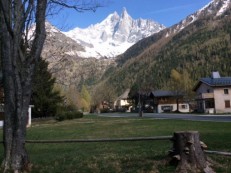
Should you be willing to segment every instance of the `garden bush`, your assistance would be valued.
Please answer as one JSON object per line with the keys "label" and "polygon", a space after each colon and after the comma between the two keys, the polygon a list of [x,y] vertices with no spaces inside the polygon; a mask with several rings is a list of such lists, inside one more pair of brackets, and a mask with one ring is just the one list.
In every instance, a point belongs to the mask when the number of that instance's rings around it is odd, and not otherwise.
{"label": "garden bush", "polygon": [[59,121],[74,119],[81,118],[83,117],[83,113],[77,110],[74,106],[69,105],[63,108],[63,109],[59,111],[55,117],[56,120]]}

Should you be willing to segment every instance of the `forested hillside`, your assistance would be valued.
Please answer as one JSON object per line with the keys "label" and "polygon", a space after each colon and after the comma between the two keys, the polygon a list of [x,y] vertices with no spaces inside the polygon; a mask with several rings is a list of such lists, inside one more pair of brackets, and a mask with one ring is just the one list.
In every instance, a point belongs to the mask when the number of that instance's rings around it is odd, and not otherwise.
{"label": "forested hillside", "polygon": [[176,25],[139,42],[118,58],[118,66],[113,69],[109,69],[103,79],[104,87],[113,87],[118,95],[123,92],[126,88],[130,88],[135,85],[139,86],[139,88],[166,89],[171,88],[171,71],[174,69],[178,71],[182,76],[182,80],[192,80],[192,86],[200,77],[210,76],[212,71],[219,71],[222,76],[231,76],[231,39],[230,35],[231,31],[231,21],[230,8],[226,12],[219,16],[214,16],[214,14],[204,15],[175,34],[169,35],[168,34]]}

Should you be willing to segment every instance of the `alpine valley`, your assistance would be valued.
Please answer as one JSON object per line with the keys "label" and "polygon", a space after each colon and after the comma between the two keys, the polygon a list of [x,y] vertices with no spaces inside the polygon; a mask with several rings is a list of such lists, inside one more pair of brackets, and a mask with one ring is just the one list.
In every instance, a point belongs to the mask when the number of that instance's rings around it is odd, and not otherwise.
{"label": "alpine valley", "polygon": [[222,76],[231,76],[231,4],[230,0],[213,0],[203,8],[190,15],[180,22],[155,34],[141,40],[131,47],[124,53],[116,58],[117,65],[113,68],[108,69],[101,81],[100,87],[105,88],[109,87],[115,89],[115,93],[122,94],[128,88],[133,88],[133,87],[144,90],[172,89],[171,80],[171,74],[172,70],[178,71],[181,75],[183,81],[188,85],[188,89],[190,92],[198,80],[202,77],[206,77],[211,76],[211,71],[219,71]]}
{"label": "alpine valley", "polygon": [[211,71],[219,71],[222,76],[231,76],[231,4],[230,0],[213,0],[203,8],[190,15],[180,22],[168,28],[153,21],[141,19],[135,20],[130,17],[125,9],[120,17],[117,13],[110,14],[102,23],[91,26],[84,30],[77,28],[66,33],[59,31],[51,25],[47,28],[47,39],[43,53],[43,57],[48,60],[50,64],[50,68],[57,80],[66,85],[74,84],[80,87],[83,83],[94,88],[110,88],[118,96],[127,89],[136,85],[142,88],[149,87],[155,89],[166,89],[170,87],[170,75],[173,68],[182,74],[187,74],[187,76],[192,82],[192,86],[200,77],[210,76]]}
{"label": "alpine valley", "polygon": [[165,28],[164,26],[151,20],[141,19],[132,19],[124,7],[121,17],[115,12],[111,14],[104,20],[100,23],[92,25],[85,29],[76,28],[68,32],[62,32],[53,26],[48,21],[46,24],[47,37],[45,43],[42,57],[48,61],[50,70],[56,78],[58,83],[67,86],[74,85],[80,88],[83,83],[87,85],[93,85],[100,80],[104,72],[111,66],[116,66],[115,58],[116,56],[125,52],[130,47],[140,40],[160,31]]}

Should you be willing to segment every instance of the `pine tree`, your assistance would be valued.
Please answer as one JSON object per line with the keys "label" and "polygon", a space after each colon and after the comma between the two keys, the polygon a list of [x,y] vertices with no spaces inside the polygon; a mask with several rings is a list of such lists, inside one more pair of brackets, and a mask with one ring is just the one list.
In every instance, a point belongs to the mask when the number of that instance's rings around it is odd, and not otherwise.
{"label": "pine tree", "polygon": [[35,106],[32,110],[32,116],[35,117],[46,117],[55,116],[59,106],[63,103],[63,99],[58,91],[54,91],[55,78],[53,78],[51,74],[48,70],[48,64],[49,63],[44,60],[40,59],[35,69],[35,75],[33,79],[32,96],[32,104]]}

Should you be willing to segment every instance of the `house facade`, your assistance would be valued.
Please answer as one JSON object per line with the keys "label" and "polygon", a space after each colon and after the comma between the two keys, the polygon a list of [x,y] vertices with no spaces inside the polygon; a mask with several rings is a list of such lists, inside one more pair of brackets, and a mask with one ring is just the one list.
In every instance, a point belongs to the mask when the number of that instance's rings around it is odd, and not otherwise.
{"label": "house facade", "polygon": [[131,103],[129,101],[129,95],[130,89],[127,89],[124,93],[117,98],[114,103],[114,110],[118,111],[122,111],[131,112]]}
{"label": "house facade", "polygon": [[194,88],[194,90],[196,93],[197,108],[198,112],[209,113],[230,113],[231,111],[231,77],[221,77],[219,73],[220,72],[213,72],[211,76],[212,77],[202,78],[200,79],[197,84]]}
{"label": "house facade", "polygon": [[190,111],[190,109],[189,104],[184,102],[183,97],[184,96],[176,93],[177,92],[171,91],[158,90],[156,91],[152,91],[150,94],[150,98],[154,99],[153,100],[154,110],[154,112],[159,113],[168,112],[172,112],[177,111],[177,106],[179,112],[186,113]]}

